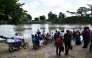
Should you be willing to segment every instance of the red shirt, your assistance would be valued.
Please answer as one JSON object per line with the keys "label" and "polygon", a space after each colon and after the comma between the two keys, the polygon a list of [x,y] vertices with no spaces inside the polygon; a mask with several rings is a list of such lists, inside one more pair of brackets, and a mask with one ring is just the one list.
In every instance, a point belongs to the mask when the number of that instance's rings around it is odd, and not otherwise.
{"label": "red shirt", "polygon": [[82,34],[84,40],[85,39],[89,39],[90,33],[90,31],[88,30],[84,30]]}
{"label": "red shirt", "polygon": [[48,32],[46,35],[46,38],[49,38],[50,36],[50,34]]}

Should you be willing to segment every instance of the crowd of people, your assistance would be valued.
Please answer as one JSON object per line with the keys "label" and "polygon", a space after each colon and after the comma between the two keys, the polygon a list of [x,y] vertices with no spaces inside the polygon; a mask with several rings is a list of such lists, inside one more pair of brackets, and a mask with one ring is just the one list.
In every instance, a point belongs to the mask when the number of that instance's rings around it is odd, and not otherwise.
{"label": "crowd of people", "polygon": [[[75,43],[75,45],[81,45],[83,42],[83,47],[81,48],[88,48],[88,44],[91,42],[90,46],[89,51],[91,51],[92,45],[92,30],[89,29],[89,27],[83,27],[85,28],[81,31],[83,32],[81,32],[78,30],[73,31],[67,30],[65,32],[61,30],[61,31],[56,30],[54,34],[54,32],[48,33],[45,32],[45,30],[43,30],[42,34],[39,29],[37,31],[35,35],[32,34],[32,41],[34,43],[38,43],[39,46],[44,46],[44,44],[45,40],[51,42],[53,41],[56,48],[56,55],[59,55],[60,56],[62,51],[63,53],[65,49],[65,55],[68,55],[69,50],[72,49],[73,49],[72,42],[73,40]],[[35,41],[33,41],[34,37],[35,39]],[[81,41],[81,37],[82,35],[82,39]]]}
{"label": "crowd of people", "polygon": [[[53,41],[56,48],[56,55],[59,55],[60,56],[62,51],[63,53],[65,49],[65,55],[68,55],[69,49],[72,49],[73,48],[72,43],[73,40],[75,43],[75,45],[81,45],[83,42],[83,47],[81,48],[88,48],[88,44],[90,43],[89,51],[91,52],[92,44],[92,30],[89,29],[89,27],[84,27],[84,28],[81,33],[79,30],[74,31],[66,30],[65,33],[62,29],[61,31],[55,30],[55,34],[54,32],[49,33],[47,32],[46,34],[45,30],[43,30],[42,34],[38,28],[37,32],[35,34],[31,34],[32,38],[33,45],[34,43],[38,43],[36,44],[40,47],[45,47],[43,46],[47,43],[46,42],[52,43]],[[20,49],[22,45],[22,43],[19,39],[18,37],[18,33],[16,33],[14,37],[15,42],[18,42],[20,45]],[[82,36],[83,40],[82,41],[80,36]]]}

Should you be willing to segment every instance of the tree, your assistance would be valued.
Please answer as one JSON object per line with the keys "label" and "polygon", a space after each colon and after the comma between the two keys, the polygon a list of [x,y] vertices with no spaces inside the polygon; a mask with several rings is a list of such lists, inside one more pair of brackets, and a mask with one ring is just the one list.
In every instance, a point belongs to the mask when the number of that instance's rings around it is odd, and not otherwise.
{"label": "tree", "polygon": [[51,17],[53,13],[50,11],[48,14],[48,20],[51,21]]}
{"label": "tree", "polygon": [[19,3],[18,1],[20,0],[1,0],[0,3],[0,23],[3,23],[1,22],[2,20],[4,24],[5,23],[8,22],[6,23],[16,24],[21,23],[24,15],[24,10],[22,9],[22,5],[24,5],[24,3]]}
{"label": "tree", "polygon": [[41,17],[40,15],[40,20],[43,21],[47,20],[46,19],[46,18],[43,14]]}
{"label": "tree", "polygon": [[64,15],[61,11],[59,14],[58,20],[58,24],[59,22],[60,24],[65,17],[65,13]]}
{"label": "tree", "polygon": [[77,13],[81,15],[81,16],[85,16],[87,14],[88,10],[86,7],[80,7],[77,9]]}
{"label": "tree", "polygon": [[51,17],[51,21],[54,22],[58,22],[57,18],[58,20],[57,15],[58,14],[52,14]]}
{"label": "tree", "polygon": [[39,18],[37,17],[33,19],[35,19],[35,21],[39,21]]}
{"label": "tree", "polygon": [[74,12],[66,11],[66,12],[71,14],[72,16],[77,14],[75,13],[77,12]]}
{"label": "tree", "polygon": [[31,21],[32,20],[32,16],[29,14],[27,14],[28,20]]}
{"label": "tree", "polygon": [[87,10],[91,11],[91,17],[92,15],[92,5],[88,4],[87,4],[90,8]]}

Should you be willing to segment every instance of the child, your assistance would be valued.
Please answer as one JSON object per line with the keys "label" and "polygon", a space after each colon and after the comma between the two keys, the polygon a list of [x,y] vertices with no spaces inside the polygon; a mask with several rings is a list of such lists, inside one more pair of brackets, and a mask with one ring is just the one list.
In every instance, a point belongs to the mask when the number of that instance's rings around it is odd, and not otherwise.
{"label": "child", "polygon": [[39,45],[40,46],[42,47],[44,42],[43,38],[42,40],[41,38]]}

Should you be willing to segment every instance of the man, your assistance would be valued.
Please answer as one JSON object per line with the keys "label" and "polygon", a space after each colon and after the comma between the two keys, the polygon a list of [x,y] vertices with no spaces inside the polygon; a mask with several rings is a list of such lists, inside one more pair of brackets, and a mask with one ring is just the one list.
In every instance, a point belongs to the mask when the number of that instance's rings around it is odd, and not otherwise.
{"label": "man", "polygon": [[64,35],[64,40],[63,40],[65,44],[65,55],[68,55],[69,50],[71,42],[71,35],[69,30],[66,30],[66,33]]}
{"label": "man", "polygon": [[87,48],[89,39],[90,33],[90,31],[86,28],[88,27],[84,27],[84,29],[82,33],[83,41],[84,39],[84,44],[82,48]]}
{"label": "man", "polygon": [[39,36],[41,33],[39,29],[38,28],[36,34]]}
{"label": "man", "polygon": [[18,36],[18,33],[15,33],[14,40],[14,41],[20,45],[20,49],[22,46],[22,40],[21,42]]}

